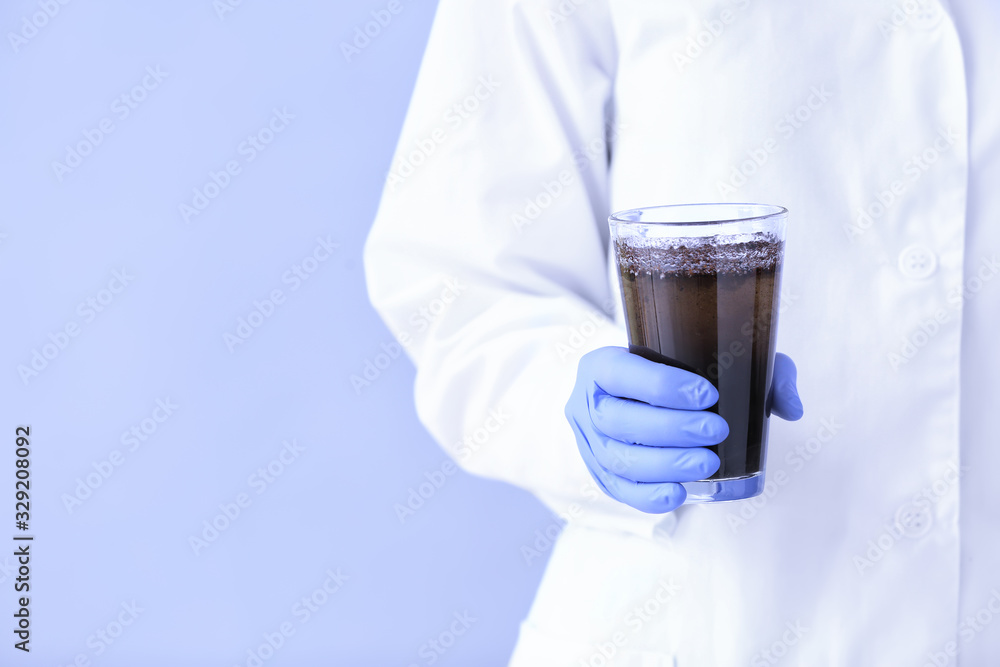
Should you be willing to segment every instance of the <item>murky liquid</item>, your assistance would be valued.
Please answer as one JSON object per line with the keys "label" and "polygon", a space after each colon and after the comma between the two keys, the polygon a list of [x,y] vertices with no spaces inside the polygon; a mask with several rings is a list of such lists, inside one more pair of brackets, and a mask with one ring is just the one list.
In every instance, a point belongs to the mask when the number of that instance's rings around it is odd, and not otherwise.
{"label": "murky liquid", "polygon": [[693,247],[655,248],[630,246],[620,239],[616,245],[631,352],[646,358],[694,372],[710,380],[720,393],[719,403],[710,409],[725,418],[731,430],[727,440],[712,448],[721,458],[721,468],[710,480],[750,476],[762,470],[766,448],[768,397],[771,381],[780,279],[781,242],[766,239],[726,245],[699,244]]}

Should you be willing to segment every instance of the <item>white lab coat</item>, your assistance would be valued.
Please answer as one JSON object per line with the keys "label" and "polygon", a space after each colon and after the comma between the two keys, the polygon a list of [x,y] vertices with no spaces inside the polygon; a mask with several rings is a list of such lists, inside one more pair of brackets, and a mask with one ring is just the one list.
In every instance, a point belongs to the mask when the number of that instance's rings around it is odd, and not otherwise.
{"label": "white lab coat", "polygon": [[[798,2],[751,0],[442,0],[383,199],[365,252],[371,300],[417,364],[416,405],[421,421],[466,470],[531,490],[569,523],[558,542],[511,661],[515,667],[577,665],[993,665],[1000,655],[1000,450],[997,438],[1000,307],[1000,4],[994,0]],[[767,492],[751,502],[685,506],[668,515],[646,515],[603,497],[590,481],[563,413],[582,352],[627,342],[614,272],[609,268],[607,217],[610,211],[641,206],[702,201],[750,201],[785,205],[790,211],[778,348],[796,359],[806,415],[796,424],[771,419]]]}

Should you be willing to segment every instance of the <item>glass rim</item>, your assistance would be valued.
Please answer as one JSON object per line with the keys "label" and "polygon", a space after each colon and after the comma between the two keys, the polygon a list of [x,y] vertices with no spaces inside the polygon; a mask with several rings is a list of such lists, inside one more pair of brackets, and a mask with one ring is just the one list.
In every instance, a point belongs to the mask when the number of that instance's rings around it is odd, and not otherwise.
{"label": "glass rim", "polygon": [[[674,204],[640,207],[636,207],[616,212],[610,215],[608,219],[610,223],[619,223],[641,225],[683,226],[720,225],[763,221],[787,215],[788,209],[780,205],[753,203],[705,202],[703,203]],[[659,211],[667,209],[695,209],[703,207],[718,207],[723,208],[754,207],[764,209],[771,209],[768,213],[760,215],[735,217],[721,220],[717,219],[710,219],[694,221],[654,221],[627,219],[622,217],[631,214],[640,214],[651,211]]]}

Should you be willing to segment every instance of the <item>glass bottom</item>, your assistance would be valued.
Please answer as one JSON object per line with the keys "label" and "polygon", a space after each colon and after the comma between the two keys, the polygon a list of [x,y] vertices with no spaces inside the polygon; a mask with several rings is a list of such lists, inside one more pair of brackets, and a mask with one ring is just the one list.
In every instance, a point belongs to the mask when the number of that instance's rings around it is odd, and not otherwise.
{"label": "glass bottom", "polygon": [[747,499],[758,495],[763,491],[765,480],[764,472],[760,472],[753,475],[737,478],[688,482],[681,483],[687,491],[687,497],[684,504],[693,504],[711,502],[723,502]]}

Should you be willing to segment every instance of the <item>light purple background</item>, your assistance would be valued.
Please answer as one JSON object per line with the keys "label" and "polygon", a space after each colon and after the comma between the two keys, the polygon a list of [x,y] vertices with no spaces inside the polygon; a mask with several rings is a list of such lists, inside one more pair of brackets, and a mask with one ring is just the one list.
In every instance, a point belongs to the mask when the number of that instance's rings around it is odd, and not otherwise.
{"label": "light purple background", "polygon": [[[389,1],[243,1],[220,18],[211,1],[83,2],[9,0],[0,7],[2,103],[0,255],[4,312],[0,415],[0,625],[0,665],[90,665],[248,665],[248,654],[287,621],[295,631],[263,665],[427,665],[505,665],[545,563],[526,564],[520,550],[555,521],[532,497],[511,487],[457,473],[402,525],[394,509],[446,459],[416,420],[412,398],[413,367],[403,356],[394,360],[358,394],[350,382],[392,339],[368,303],[360,258],[433,18],[434,2],[401,0],[402,11],[349,63],[339,49]],[[13,649],[14,428],[31,424],[32,652],[27,656]],[[232,159],[241,170],[201,213],[186,223],[178,209]],[[243,492],[252,502],[197,556],[188,540]],[[276,288],[285,301],[231,352],[223,338]],[[115,127],[61,182],[52,166],[107,117]],[[328,237],[340,247],[296,290],[281,277],[314,251],[317,237]],[[17,369],[73,322],[80,329],[38,375],[23,382]],[[286,439],[306,448],[260,495],[247,478],[277,457]],[[292,608],[338,569],[350,578],[303,624]],[[70,513],[63,498],[117,450],[122,464]],[[133,452],[120,436],[152,415],[158,398],[180,406]],[[239,144],[267,125],[276,107],[295,116],[251,162]],[[450,629],[454,614],[468,611],[477,620],[443,655],[420,647]],[[124,119],[114,100],[140,86],[148,66],[167,74]],[[133,278],[93,320],[77,304],[98,297],[122,268]],[[97,630],[114,631],[123,602],[143,610],[99,656]],[[59,10],[23,44],[10,43],[43,4]]]}

